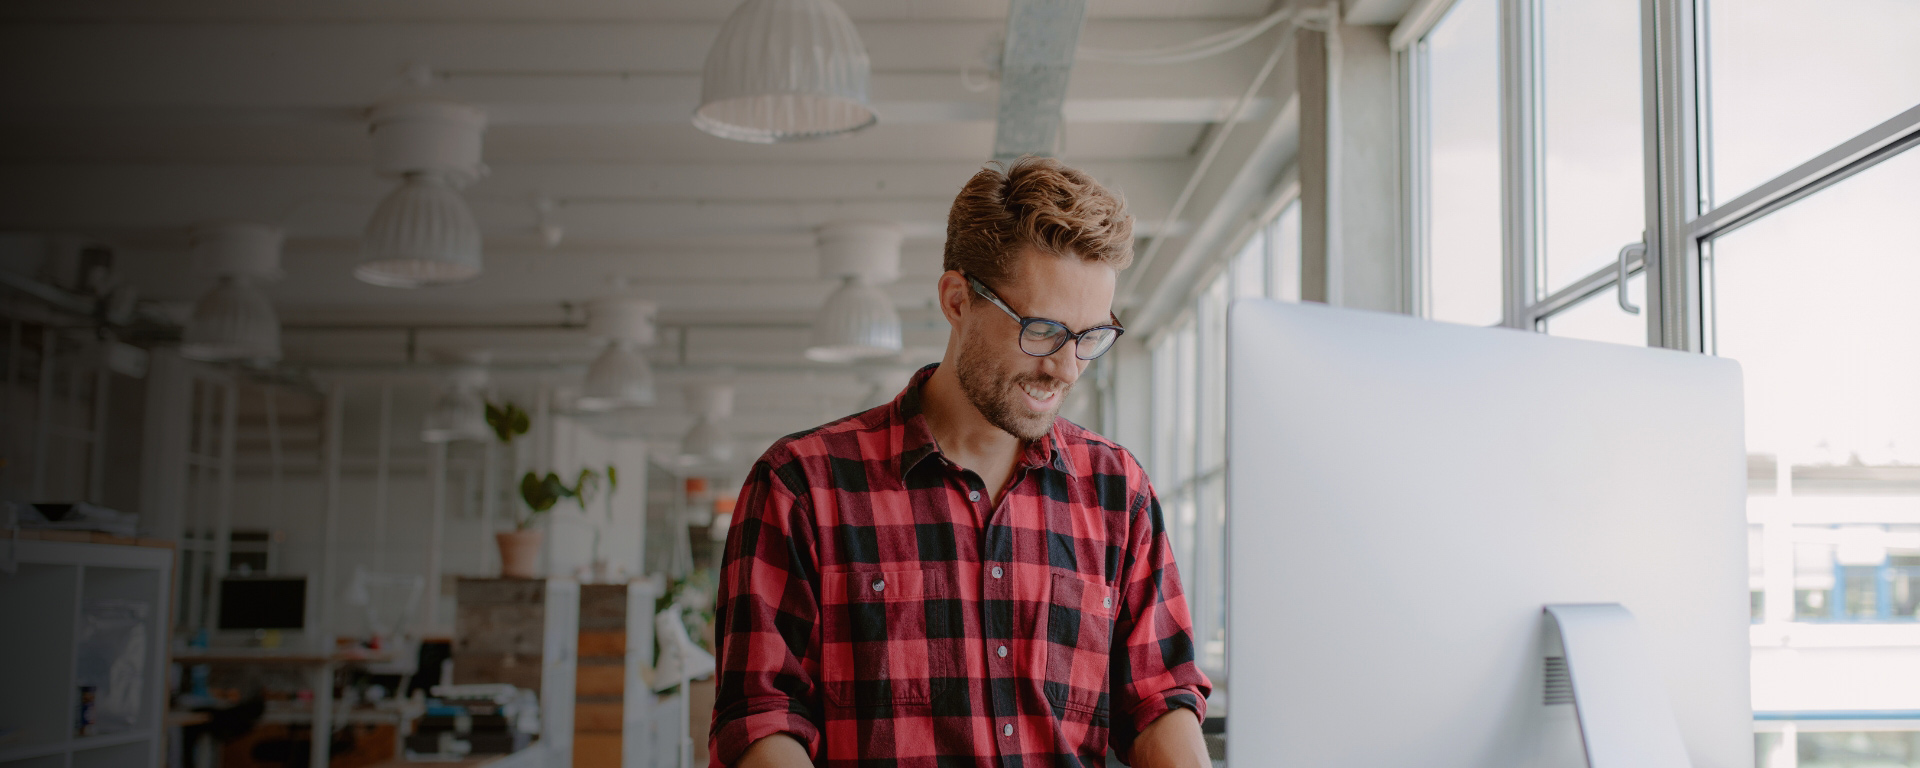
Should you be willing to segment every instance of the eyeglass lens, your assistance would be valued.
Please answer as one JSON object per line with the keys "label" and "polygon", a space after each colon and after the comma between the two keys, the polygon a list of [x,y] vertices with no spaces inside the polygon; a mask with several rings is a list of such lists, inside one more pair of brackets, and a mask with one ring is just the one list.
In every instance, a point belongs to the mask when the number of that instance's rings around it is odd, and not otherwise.
{"label": "eyeglass lens", "polygon": [[[1033,356],[1042,357],[1054,354],[1065,344],[1069,336],[1068,330],[1060,324],[1045,320],[1030,320],[1023,327],[1020,341],[1023,352]],[[1106,352],[1118,335],[1111,329],[1101,328],[1091,330],[1080,336],[1076,343],[1075,355],[1081,359],[1092,360]]]}

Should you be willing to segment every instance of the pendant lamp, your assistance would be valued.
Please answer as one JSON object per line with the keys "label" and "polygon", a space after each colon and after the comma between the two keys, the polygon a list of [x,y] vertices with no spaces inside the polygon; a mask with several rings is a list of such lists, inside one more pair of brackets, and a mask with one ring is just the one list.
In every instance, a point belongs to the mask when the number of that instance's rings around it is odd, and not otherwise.
{"label": "pendant lamp", "polygon": [[684,392],[687,408],[696,414],[696,421],[682,439],[680,446],[680,463],[687,467],[729,463],[734,457],[734,440],[725,423],[732,413],[735,391],[731,384],[719,382],[696,382],[686,385]]}
{"label": "pendant lamp", "polygon": [[844,363],[898,353],[902,348],[901,321],[892,301],[879,286],[898,279],[899,248],[904,235],[897,225],[877,222],[837,222],[820,227],[816,233],[822,277],[842,281],[816,316],[806,357],[819,362]]}
{"label": "pendant lamp", "polygon": [[608,297],[588,302],[588,335],[606,340],[607,346],[589,367],[581,397],[576,402],[576,408],[587,411],[611,411],[651,405],[655,398],[653,374],[644,354],[644,348],[654,343],[655,335],[652,319],[657,307],[652,302],[630,297]]}
{"label": "pendant lamp", "polygon": [[845,363],[897,353],[902,349],[901,321],[892,301],[882,290],[858,277],[849,276],[830,297],[814,321],[810,343],[804,355],[817,362]]}
{"label": "pendant lamp", "polygon": [[429,443],[444,443],[458,441],[486,441],[492,434],[485,415],[486,402],[484,392],[489,380],[485,368],[474,366],[457,370],[452,376],[448,387],[436,396],[425,418],[421,439]]}
{"label": "pendant lamp", "polygon": [[578,408],[588,411],[607,411],[640,407],[652,404],[655,397],[653,374],[639,346],[630,341],[616,340],[609,344],[590,365],[582,395],[576,402]]}
{"label": "pendant lamp", "polygon": [[873,125],[878,119],[868,103],[869,59],[851,19],[831,0],[744,0],[727,20],[709,51],[703,71],[701,102],[692,120],[699,129],[723,138],[765,144],[824,138],[853,132]]}
{"label": "pendant lamp", "polygon": [[228,222],[195,227],[191,235],[195,269],[216,276],[216,285],[198,301],[183,332],[181,356],[191,359],[212,362],[237,362],[260,366],[270,365],[281,357],[280,328],[276,310],[255,281],[280,277],[279,259],[283,238],[282,230],[259,224]]}
{"label": "pendant lamp", "polygon": [[481,159],[481,139],[486,123],[484,114],[469,106],[446,102],[404,101],[376,106],[371,119],[376,174],[402,179],[400,185],[380,204],[369,221],[362,237],[362,259],[353,274],[363,282],[386,287],[413,288],[464,282],[481,274],[482,237],[472,213],[456,189],[477,181],[486,171]]}

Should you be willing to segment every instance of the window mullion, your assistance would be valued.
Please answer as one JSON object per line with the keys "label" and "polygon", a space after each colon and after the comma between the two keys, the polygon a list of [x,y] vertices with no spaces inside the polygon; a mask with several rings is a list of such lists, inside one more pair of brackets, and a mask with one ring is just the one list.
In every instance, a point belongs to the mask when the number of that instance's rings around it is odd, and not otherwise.
{"label": "window mullion", "polygon": [[1688,225],[1698,213],[1700,184],[1697,77],[1703,74],[1696,58],[1695,0],[1642,0],[1643,83],[1647,196],[1647,312],[1649,345],[1689,351],[1704,351],[1702,312],[1704,306],[1698,243]]}
{"label": "window mullion", "polygon": [[1500,52],[1501,97],[1503,306],[1502,325],[1531,330],[1536,327],[1527,320],[1526,308],[1540,296],[1541,216],[1542,209],[1539,26],[1538,0],[1500,0],[1501,43]]}

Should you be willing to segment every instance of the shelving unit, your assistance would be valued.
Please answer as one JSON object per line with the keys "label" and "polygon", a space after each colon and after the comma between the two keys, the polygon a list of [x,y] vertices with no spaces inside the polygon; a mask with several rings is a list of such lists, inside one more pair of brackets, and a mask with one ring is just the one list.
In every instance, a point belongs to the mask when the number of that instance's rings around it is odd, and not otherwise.
{"label": "shelving unit", "polygon": [[[0,542],[0,563],[15,562],[15,572],[0,571],[0,615],[9,619],[0,625],[0,680],[5,680],[6,694],[0,697],[0,768],[122,768],[162,764],[162,719],[165,712],[167,649],[174,553],[169,547],[21,540]],[[110,599],[143,601],[150,606],[145,620],[145,660],[140,691],[142,705],[135,725],[129,730],[82,736],[75,735],[79,704],[76,646],[85,604]]]}

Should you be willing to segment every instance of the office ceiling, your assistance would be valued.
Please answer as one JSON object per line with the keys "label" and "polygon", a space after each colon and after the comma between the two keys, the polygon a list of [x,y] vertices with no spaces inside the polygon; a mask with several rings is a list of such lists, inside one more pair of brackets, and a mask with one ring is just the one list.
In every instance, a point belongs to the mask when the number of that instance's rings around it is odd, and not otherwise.
{"label": "office ceiling", "polygon": [[[959,185],[992,154],[997,85],[970,89],[962,73],[978,78],[1004,29],[1007,0],[843,0],[871,56],[877,126],[848,138],[762,147],[710,137],[691,126],[706,49],[735,3],[674,0],[335,0],[323,3],[251,0],[17,0],[0,9],[0,231],[90,240],[112,246],[119,274],[148,298],[184,306],[206,290],[212,278],[188,270],[185,229],[196,222],[239,218],[286,228],[285,279],[266,288],[283,318],[290,365],[376,365],[426,359],[426,353],[489,350],[504,364],[582,363],[593,354],[567,305],[613,292],[617,277],[660,304],[664,343],[651,356],[669,374],[725,366],[831,377],[849,375],[801,358],[808,319],[834,286],[817,275],[811,229],[835,219],[881,219],[904,224],[903,278],[888,289],[908,323],[906,364],[931,361],[945,343],[945,326],[931,306],[946,209]],[[472,284],[401,291],[358,283],[351,276],[361,228],[393,182],[373,174],[366,111],[381,100],[420,92],[478,106],[489,115],[484,155],[491,173],[463,192],[484,231],[486,273]],[[1127,195],[1145,235],[1153,235],[1196,162],[1197,148],[1259,67],[1266,46],[1250,47],[1180,66],[1077,66],[1069,86],[1061,155]],[[1090,0],[1082,45],[1137,49],[1177,43],[1251,21],[1271,10],[1270,0]],[[544,197],[564,235],[556,247],[542,242],[535,202]]]}

